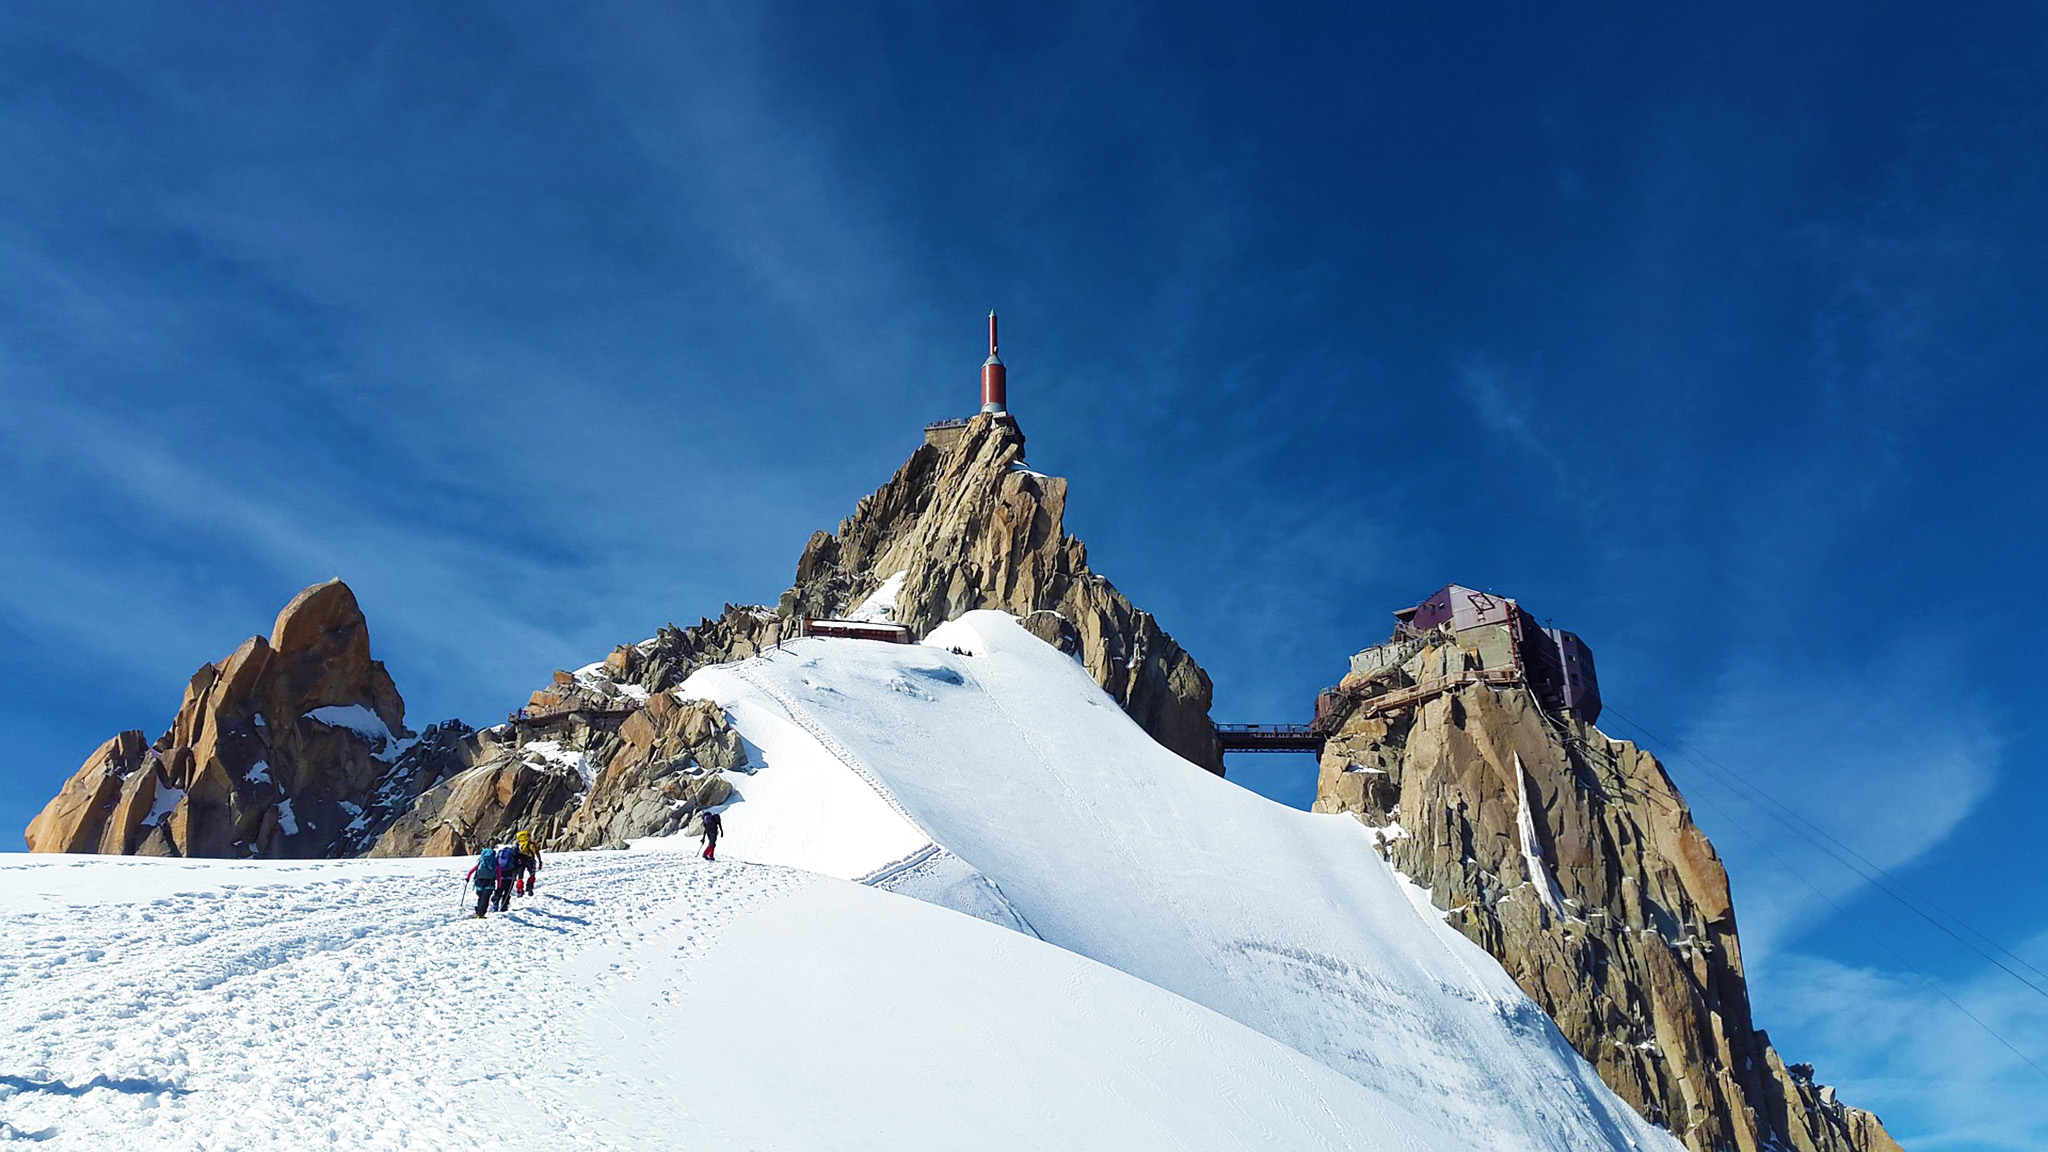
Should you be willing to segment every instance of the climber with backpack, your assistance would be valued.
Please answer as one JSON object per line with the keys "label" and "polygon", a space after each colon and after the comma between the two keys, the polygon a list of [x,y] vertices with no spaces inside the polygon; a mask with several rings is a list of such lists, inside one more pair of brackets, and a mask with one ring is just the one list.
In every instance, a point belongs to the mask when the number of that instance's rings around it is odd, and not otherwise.
{"label": "climber with backpack", "polygon": [[516,836],[517,853],[514,886],[515,895],[531,896],[537,887],[537,877],[542,863],[538,848],[529,832],[521,829]]}
{"label": "climber with backpack", "polygon": [[499,869],[497,851],[494,847],[486,846],[481,851],[475,863],[465,876],[465,880],[472,881],[477,895],[474,918],[485,918],[488,909],[493,902],[497,890]]}
{"label": "climber with backpack", "polygon": [[496,847],[497,874],[494,901],[495,910],[502,912],[509,911],[515,878],[518,872],[518,848],[512,844],[503,844]]}
{"label": "climber with backpack", "polygon": [[706,810],[702,817],[702,834],[705,844],[702,854],[702,859],[715,861],[715,851],[717,842],[722,830],[722,818],[718,812]]}

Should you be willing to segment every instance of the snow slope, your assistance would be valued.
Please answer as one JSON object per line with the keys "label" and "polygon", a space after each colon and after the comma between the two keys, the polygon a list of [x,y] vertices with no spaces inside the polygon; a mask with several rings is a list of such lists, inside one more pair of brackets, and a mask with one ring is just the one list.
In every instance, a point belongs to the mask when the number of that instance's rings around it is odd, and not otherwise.
{"label": "snow slope", "polygon": [[572,853],[550,859],[539,895],[481,923],[462,917],[459,863],[443,859],[266,863],[5,855],[0,862],[0,1136],[55,1149],[695,1149],[1459,1149],[1408,1113],[1262,1035],[1104,965],[926,903],[784,868],[700,861],[676,852]]}
{"label": "snow slope", "polygon": [[[1342,1074],[1384,1101],[1412,1111],[1460,1146],[1506,1150],[1677,1147],[1614,1096],[1492,959],[1456,932],[1373,852],[1366,829],[1348,817],[1292,811],[1194,768],[1154,743],[1075,664],[999,613],[974,612],[938,630],[921,646],[810,639],[750,661],[700,671],[678,691],[719,701],[767,765],[737,782],[740,798],[727,808],[727,855],[870,879],[928,899],[1016,927],[1229,1016]],[[837,773],[869,785],[878,799],[844,807],[786,802],[787,785],[771,784],[787,762],[811,778]]]}
{"label": "snow slope", "polygon": [[1491,960],[1456,934],[1374,854],[1355,822],[1285,810],[1187,765],[1149,741],[1072,662],[997,614],[975,613],[918,647],[820,640],[694,676],[684,690],[720,699],[749,744],[755,772],[735,776],[721,863],[701,862],[677,839],[548,858],[541,894],[481,923],[466,917],[465,860],[222,862],[0,855],[0,1137],[62,1149],[655,1149],[1374,1149],[1401,1150],[1678,1148],[1616,1101]]}

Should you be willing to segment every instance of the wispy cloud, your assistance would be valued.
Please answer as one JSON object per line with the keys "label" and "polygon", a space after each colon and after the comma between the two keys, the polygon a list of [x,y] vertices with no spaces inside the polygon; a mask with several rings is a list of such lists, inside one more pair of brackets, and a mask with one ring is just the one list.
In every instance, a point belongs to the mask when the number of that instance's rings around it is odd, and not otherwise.
{"label": "wispy cloud", "polygon": [[1454,365],[1454,379],[1460,395],[1466,400],[1481,427],[1519,455],[1544,470],[1556,484],[1566,485],[1572,478],[1564,458],[1553,445],[1554,430],[1542,427],[1543,413],[1526,380],[1519,378],[1501,363],[1481,357],[1467,356]]}
{"label": "wispy cloud", "polygon": [[1831,664],[1793,652],[1748,652],[1731,661],[1704,700],[1684,742],[1711,761],[1680,751],[1672,770],[1701,809],[1699,818],[1731,865],[1746,953],[1764,969],[1777,952],[1798,947],[1819,925],[1837,924],[1832,905],[1851,901],[1868,882],[1830,859],[1802,827],[1788,827],[1745,800],[1745,791],[1724,784],[1724,773],[1773,798],[1883,869],[1902,869],[1951,836],[1992,787],[2007,742],[1984,705],[1960,688],[1962,657],[1931,641],[1901,644],[1860,664]]}
{"label": "wispy cloud", "polygon": [[[2026,1152],[2048,1146],[2048,1078],[2026,1061],[2048,1068],[2048,1002],[1989,966],[1938,991],[1914,975],[1853,966],[1803,952],[1782,958],[1775,972],[1774,1010],[1782,1017],[1779,1035],[1795,1031],[1803,1038],[1799,1050],[1780,1052],[1788,1062],[1814,1062],[1823,1081],[1835,1085],[1851,1103],[1882,1098],[1895,1103],[1891,1132],[1905,1147],[1938,1151],[1956,1149]],[[2042,935],[2017,950],[2037,967],[2048,970],[2048,935]]]}

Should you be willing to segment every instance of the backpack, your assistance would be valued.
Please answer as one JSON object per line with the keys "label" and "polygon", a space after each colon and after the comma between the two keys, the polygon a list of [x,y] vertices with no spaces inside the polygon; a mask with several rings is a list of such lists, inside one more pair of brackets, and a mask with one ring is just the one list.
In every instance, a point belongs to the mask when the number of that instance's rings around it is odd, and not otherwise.
{"label": "backpack", "polygon": [[486,847],[479,856],[475,871],[475,878],[478,883],[494,882],[498,875],[498,856],[495,849]]}
{"label": "backpack", "polygon": [[517,856],[517,849],[511,845],[504,845],[496,848],[496,866],[500,877],[510,875],[516,870]]}

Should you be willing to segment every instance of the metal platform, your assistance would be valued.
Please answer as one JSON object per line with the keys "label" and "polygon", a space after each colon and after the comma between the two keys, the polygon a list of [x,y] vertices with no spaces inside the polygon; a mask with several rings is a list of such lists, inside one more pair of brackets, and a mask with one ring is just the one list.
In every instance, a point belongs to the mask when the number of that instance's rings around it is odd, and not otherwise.
{"label": "metal platform", "polygon": [[1304,752],[1321,753],[1327,735],[1306,724],[1287,725],[1247,724],[1216,724],[1215,729],[1222,752]]}

